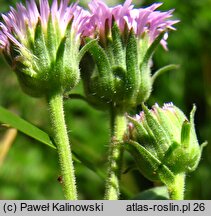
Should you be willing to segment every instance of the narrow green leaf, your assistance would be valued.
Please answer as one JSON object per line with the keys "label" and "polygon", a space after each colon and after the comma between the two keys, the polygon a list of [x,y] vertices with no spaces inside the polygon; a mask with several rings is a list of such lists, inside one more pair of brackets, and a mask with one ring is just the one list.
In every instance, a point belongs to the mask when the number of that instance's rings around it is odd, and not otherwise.
{"label": "narrow green leaf", "polygon": [[203,142],[200,146],[200,156],[199,156],[196,158],[194,166],[191,167],[190,165],[188,168],[188,172],[192,172],[197,168],[200,161],[201,157],[204,147],[206,147],[208,143],[206,140],[205,142]]}
{"label": "narrow green leaf", "polygon": [[142,123],[135,119],[129,116],[127,116],[127,117],[131,123],[135,126],[135,128],[137,131],[137,133],[142,135],[143,137],[148,135],[147,131],[145,129],[142,124]]}
{"label": "narrow green leaf", "polygon": [[158,121],[143,103],[142,106],[142,107],[144,111],[147,123],[149,127],[153,133],[153,134],[156,138],[157,147],[158,155],[163,156],[165,151],[167,150],[169,146],[170,140],[166,132],[162,126]]}
{"label": "narrow green leaf", "polygon": [[89,51],[91,54],[91,55],[95,61],[96,64],[98,68],[98,72],[101,78],[102,77],[107,78],[109,82],[109,79],[112,79],[111,66],[108,58],[103,48],[97,43],[92,43],[94,44],[90,47]]}
{"label": "narrow green leaf", "polygon": [[157,77],[166,72],[172,70],[178,69],[179,67],[179,65],[171,64],[166,66],[165,66],[156,71],[152,77],[152,83],[154,83],[154,82],[157,78]]}
{"label": "narrow green leaf", "polygon": [[[137,39],[135,36],[134,32],[131,29],[128,39],[126,49],[126,63],[127,75],[126,79],[127,79],[125,86],[126,84],[126,90],[127,90],[125,95],[126,99],[131,98],[131,96],[136,95],[137,95],[140,81],[140,77],[138,65],[138,56],[137,43]],[[133,96],[132,98],[134,98]]]}
{"label": "narrow green leaf", "polygon": [[63,68],[63,61],[65,46],[66,41],[66,37],[64,37],[60,42],[56,55],[56,70],[60,70],[58,69],[62,70]]}
{"label": "narrow green leaf", "polygon": [[[56,147],[51,140],[48,134],[41,130],[35,126],[28,122],[11,112],[0,106],[0,122],[4,124],[7,124],[12,127],[17,129],[21,132],[27,135],[44,144],[45,144],[54,149],[56,149]],[[104,178],[104,174],[100,171],[102,170],[97,170],[92,163],[84,159],[78,155],[73,151],[73,159],[75,162],[83,164],[86,167],[96,173],[99,177]]]}
{"label": "narrow green leaf", "polygon": [[[157,158],[150,152],[145,148],[139,144],[133,141],[127,141],[129,142],[125,142],[125,147],[135,158],[137,162],[140,159],[138,158],[142,158],[147,162],[148,162],[151,167],[150,169],[154,169],[152,170],[148,170],[149,173],[153,171],[154,172],[155,172],[159,175],[160,179],[164,184],[168,184],[172,182],[173,181],[175,177],[174,175],[169,168],[165,165]],[[143,161],[139,161],[141,162],[141,164],[137,164],[140,168],[140,170],[143,169]]]}
{"label": "narrow green leaf", "polygon": [[[65,35],[66,41],[65,39],[63,61],[64,69],[66,70],[70,70],[69,67],[73,68],[77,67],[76,64],[78,64],[78,58],[79,44],[73,31],[72,30],[72,20],[71,20],[68,25],[66,29]],[[70,76],[72,76],[71,74]]]}
{"label": "narrow green leaf", "polygon": [[48,50],[46,44],[45,37],[42,28],[41,24],[41,20],[39,18],[35,31],[34,49],[34,53],[37,58],[38,56],[38,60],[39,62],[38,67],[42,69],[42,73],[45,73],[45,75],[49,73],[50,61]]}
{"label": "narrow green leaf", "polygon": [[164,35],[164,33],[161,33],[153,42],[148,49],[144,57],[143,62],[142,64],[146,64],[148,62],[155,50],[158,46]]}
{"label": "narrow green leaf", "polygon": [[[161,165],[161,161],[158,159],[152,154],[148,150],[138,143],[133,141],[127,141],[129,142],[125,142],[125,146],[126,150],[128,150],[133,156],[135,155],[137,161],[140,156],[140,158],[142,157],[149,163],[154,170],[157,170],[160,165]],[[142,164],[138,164],[138,166],[142,166]]]}
{"label": "narrow green leaf", "polygon": [[145,145],[147,149],[154,149],[155,152],[156,142],[154,135],[150,132],[152,131],[147,131],[145,127],[144,129],[143,122],[139,122],[133,118],[129,116],[126,117],[133,123],[133,124],[136,130],[136,134],[138,142],[142,142],[141,143],[144,147]]}
{"label": "narrow green leaf", "polygon": [[150,60],[154,52],[158,46],[163,37],[164,33],[162,33],[157,37],[147,50],[143,58],[143,61],[141,62],[139,67],[140,71],[140,77],[139,93],[137,97],[138,100],[137,103],[144,102],[149,98],[152,88],[152,83],[150,65]]}
{"label": "narrow green leaf", "polygon": [[114,41],[112,41],[114,57],[115,61],[115,65],[117,65],[121,67],[125,66],[124,55],[124,50],[122,44],[121,38],[120,31],[116,23],[114,21],[112,28],[112,40]]}
{"label": "narrow green leaf", "polygon": [[83,46],[79,53],[78,60],[79,63],[83,57],[85,54],[85,53],[89,51],[89,50],[93,45],[93,44],[97,42],[97,39],[93,39],[91,40]]}
{"label": "narrow green leaf", "polygon": [[180,146],[180,144],[175,141],[169,146],[169,147],[164,156],[162,160],[163,163],[168,162],[169,158],[173,155],[174,151],[178,149]]}
{"label": "narrow green leaf", "polygon": [[23,133],[51,147],[52,148],[56,149],[56,148],[50,139],[50,138],[47,133],[46,133],[35,126],[28,122],[16,115],[11,112],[0,106],[0,122],[3,123],[7,124],[17,129]]}
{"label": "narrow green leaf", "polygon": [[203,142],[200,146],[201,151],[202,153],[203,148],[207,146],[208,145],[208,141]]}
{"label": "narrow green leaf", "polygon": [[[174,112],[172,115],[172,113],[167,111],[167,112],[163,110],[163,109],[158,106],[157,105],[156,110],[157,114],[155,115],[159,116],[159,122],[162,126],[164,130],[170,139],[171,140],[178,140],[180,138],[180,134],[181,135],[179,130],[177,130],[178,127],[179,128],[181,127],[181,123],[177,121],[177,118]],[[176,129],[175,129],[173,128],[177,128]]]}
{"label": "narrow green leaf", "polygon": [[[149,97],[151,93],[152,89],[152,85],[153,83],[151,78],[151,74],[150,61],[154,52],[158,46],[163,37],[164,33],[161,33],[153,42],[150,46],[148,44],[149,42],[146,37],[143,44],[144,48],[143,53],[139,52],[139,57],[140,63],[139,61],[140,78],[139,93],[137,97],[137,103],[140,104],[141,102],[145,102]],[[146,49],[147,47],[147,51]]]}
{"label": "narrow green leaf", "polygon": [[187,149],[191,143],[190,142],[191,130],[191,126],[190,122],[189,122],[186,120],[185,120],[182,125],[181,136],[181,144],[184,149]]}
{"label": "narrow green leaf", "polygon": [[57,40],[55,27],[53,23],[53,19],[52,16],[50,16],[48,21],[47,28],[47,34],[46,43],[50,58],[51,58],[51,61],[54,61],[56,56],[56,52],[58,44],[58,40]]}
{"label": "narrow green leaf", "polygon": [[97,69],[98,69],[95,77],[92,77],[93,79],[91,83],[89,83],[93,86],[94,90],[96,88],[99,93],[99,96],[103,91],[103,96],[106,91],[108,92],[113,90],[114,88],[115,90],[114,83],[114,76],[112,72],[111,65],[109,61],[109,59],[106,52],[105,51],[98,43],[92,43],[94,44],[90,47],[89,52],[94,60],[95,64],[97,65]]}

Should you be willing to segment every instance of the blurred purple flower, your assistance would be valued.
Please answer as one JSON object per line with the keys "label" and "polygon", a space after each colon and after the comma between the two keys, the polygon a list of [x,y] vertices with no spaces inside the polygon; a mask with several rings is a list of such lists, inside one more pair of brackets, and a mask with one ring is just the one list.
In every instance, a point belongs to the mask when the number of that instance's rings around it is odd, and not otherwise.
{"label": "blurred purple flower", "polygon": [[[163,4],[161,3],[156,3],[148,7],[144,8],[134,9],[134,5],[131,4],[132,0],[126,0],[123,5],[118,5],[114,7],[108,7],[106,4],[99,0],[92,0],[89,6],[92,15],[90,19],[90,22],[92,26],[92,31],[89,32],[91,37],[95,36],[96,32],[99,34],[100,38],[104,39],[106,37],[107,29],[111,29],[113,18],[122,33],[125,31],[125,28],[132,29],[138,38],[144,37],[147,34],[149,37],[149,42],[152,43],[162,32],[166,32],[168,29],[175,30],[173,25],[180,21],[176,20],[170,20],[173,10],[167,11],[168,12],[154,11]],[[166,42],[167,36],[167,32],[165,36],[161,41],[161,43],[165,49],[167,49]]]}

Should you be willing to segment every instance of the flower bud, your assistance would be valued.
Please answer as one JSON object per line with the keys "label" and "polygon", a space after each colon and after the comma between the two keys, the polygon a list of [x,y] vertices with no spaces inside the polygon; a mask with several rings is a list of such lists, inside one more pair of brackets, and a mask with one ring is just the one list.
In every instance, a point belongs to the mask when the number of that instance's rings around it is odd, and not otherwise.
{"label": "flower bud", "polygon": [[127,150],[133,155],[141,172],[149,179],[153,181],[161,181],[167,184],[172,181],[177,174],[190,172],[195,170],[200,160],[203,145],[199,146],[194,127],[194,115],[196,108],[195,105],[190,113],[190,117],[189,121],[180,109],[179,109],[171,103],[169,104],[165,104],[161,109],[156,103],[150,111],[147,107],[143,106],[143,111],[134,118],[129,117],[130,122],[129,127],[129,140],[126,145]]}
{"label": "flower bud", "polygon": [[93,44],[89,50],[90,55],[83,59],[81,66],[82,78],[84,82],[86,96],[88,101],[95,106],[106,110],[111,105],[124,111],[128,110],[135,107],[148,99],[151,92],[153,80],[152,81],[150,66],[152,54],[160,42],[166,49],[166,43],[164,35],[168,29],[175,29],[171,26],[179,21],[169,21],[172,11],[164,12],[154,11],[162,4],[154,4],[147,8],[133,9],[133,5],[131,5],[131,0],[126,0],[124,4],[110,8],[99,0],[94,0],[88,5],[91,11],[90,26],[91,31],[86,35],[92,38],[98,38],[98,43]]}
{"label": "flower bud", "polygon": [[12,8],[6,15],[2,15],[3,20],[0,24],[0,49],[8,62],[16,73],[19,81],[24,91],[33,96],[44,96],[55,91],[62,91],[69,90],[75,86],[79,80],[79,56],[80,37],[83,30],[83,23],[86,19],[85,11],[76,4],[68,6],[68,0],[61,0],[59,6],[57,0],[53,0],[51,8],[47,0],[40,0],[38,5],[36,5],[35,0],[28,0],[25,7],[22,3],[17,4],[16,9]]}

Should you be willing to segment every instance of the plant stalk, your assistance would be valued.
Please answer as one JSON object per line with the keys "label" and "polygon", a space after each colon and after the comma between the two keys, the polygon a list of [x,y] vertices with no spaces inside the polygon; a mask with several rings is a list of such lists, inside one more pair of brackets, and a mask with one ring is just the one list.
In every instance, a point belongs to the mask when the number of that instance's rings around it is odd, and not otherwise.
{"label": "plant stalk", "polygon": [[108,171],[106,181],[105,200],[118,200],[120,192],[119,182],[120,180],[122,169],[122,161],[123,151],[122,140],[124,133],[126,129],[126,118],[124,114],[123,113],[119,113],[112,109],[110,114],[111,120],[111,140],[109,148],[108,165]]}
{"label": "plant stalk", "polygon": [[185,180],[185,174],[183,173],[179,174],[177,174],[174,180],[174,182],[168,185],[167,186],[169,194],[169,199],[172,200],[184,200],[184,196]]}
{"label": "plant stalk", "polygon": [[76,182],[75,179],[74,168],[72,159],[72,155],[70,146],[69,139],[66,126],[64,113],[63,106],[63,95],[59,93],[56,94],[52,95],[51,95],[48,99],[50,111],[50,116],[53,130],[54,134],[54,138],[57,148],[58,155],[61,172],[63,189],[64,193],[65,199],[70,200],[76,200],[77,198]]}

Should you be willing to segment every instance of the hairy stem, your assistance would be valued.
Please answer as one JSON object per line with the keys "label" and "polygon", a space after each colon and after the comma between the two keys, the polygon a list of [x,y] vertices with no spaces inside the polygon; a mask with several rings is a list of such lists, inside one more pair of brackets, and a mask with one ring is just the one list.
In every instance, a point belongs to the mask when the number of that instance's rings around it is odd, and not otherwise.
{"label": "hairy stem", "polygon": [[179,174],[177,174],[174,180],[174,182],[168,185],[167,186],[169,194],[170,201],[171,200],[182,200],[184,199],[184,195],[185,181],[185,174],[183,173]]}
{"label": "hairy stem", "polygon": [[50,116],[53,130],[54,134],[54,138],[57,148],[58,153],[61,172],[62,178],[62,183],[63,187],[64,195],[67,200],[76,200],[77,198],[77,194],[76,187],[74,170],[71,151],[70,146],[67,130],[65,122],[63,106],[63,98],[62,94],[58,93],[58,94],[51,95],[48,99],[50,111]]}
{"label": "hairy stem", "polygon": [[118,200],[119,194],[120,194],[119,183],[120,178],[122,169],[122,158],[123,154],[122,139],[123,136],[126,128],[126,118],[124,114],[115,112],[115,110],[112,110],[110,116],[111,114],[111,142],[109,147],[108,166],[108,172],[106,182],[105,200]]}

